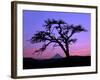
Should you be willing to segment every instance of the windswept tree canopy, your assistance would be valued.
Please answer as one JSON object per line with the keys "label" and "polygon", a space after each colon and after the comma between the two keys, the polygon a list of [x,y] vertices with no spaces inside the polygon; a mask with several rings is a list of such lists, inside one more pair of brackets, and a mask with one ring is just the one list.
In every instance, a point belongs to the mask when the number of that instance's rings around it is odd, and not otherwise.
{"label": "windswept tree canopy", "polygon": [[87,31],[85,28],[80,25],[75,25],[71,24],[71,25],[62,20],[49,19],[43,22],[46,23],[42,26],[46,29],[44,31],[40,31],[36,32],[30,40],[30,41],[32,44],[42,42],[44,42],[43,46],[39,49],[34,52],[42,52],[46,50],[47,46],[49,46],[49,44],[54,43],[53,47],[57,47],[57,46],[61,47],[61,48],[64,52],[66,55],[67,57],[69,54],[69,50],[68,52],[69,48],[69,45],[76,42],[78,40],[76,38],[72,38],[72,37],[74,34]]}

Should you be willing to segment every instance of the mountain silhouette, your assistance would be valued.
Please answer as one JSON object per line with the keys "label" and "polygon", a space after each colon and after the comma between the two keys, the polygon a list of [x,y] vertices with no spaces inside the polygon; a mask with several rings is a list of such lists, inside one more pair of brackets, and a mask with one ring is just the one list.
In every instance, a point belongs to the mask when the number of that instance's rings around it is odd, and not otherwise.
{"label": "mountain silhouette", "polygon": [[63,57],[58,53],[51,58],[53,59],[58,59]]}

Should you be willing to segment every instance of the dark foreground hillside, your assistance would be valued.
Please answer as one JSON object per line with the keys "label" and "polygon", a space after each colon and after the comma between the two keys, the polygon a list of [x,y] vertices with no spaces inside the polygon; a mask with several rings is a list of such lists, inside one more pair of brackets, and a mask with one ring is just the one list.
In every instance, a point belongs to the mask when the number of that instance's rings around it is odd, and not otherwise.
{"label": "dark foreground hillside", "polygon": [[56,59],[42,60],[37,60],[30,58],[23,58],[23,69],[30,69],[43,68],[50,68],[63,67],[70,67],[83,66],[90,66],[91,64],[91,57],[89,56],[82,56],[84,57],[80,56],[72,56],[68,58],[65,58]]}

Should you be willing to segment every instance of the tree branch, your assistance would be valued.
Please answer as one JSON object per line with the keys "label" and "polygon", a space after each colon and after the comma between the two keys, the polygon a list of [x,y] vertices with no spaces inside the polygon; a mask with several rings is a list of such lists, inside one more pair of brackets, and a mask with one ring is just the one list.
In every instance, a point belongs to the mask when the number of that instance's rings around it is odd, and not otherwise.
{"label": "tree branch", "polygon": [[56,25],[56,28],[60,36],[63,40],[62,40],[58,38],[58,40],[60,40],[64,42],[65,44],[64,39],[67,40],[65,36],[64,36],[62,32],[63,32],[62,27],[61,29],[61,24],[59,23],[57,27]]}
{"label": "tree branch", "polygon": [[40,53],[44,52],[46,50],[47,46],[49,46],[50,43],[53,43],[51,42],[50,42],[46,44],[45,44],[39,49],[33,52],[35,53],[39,52]]}

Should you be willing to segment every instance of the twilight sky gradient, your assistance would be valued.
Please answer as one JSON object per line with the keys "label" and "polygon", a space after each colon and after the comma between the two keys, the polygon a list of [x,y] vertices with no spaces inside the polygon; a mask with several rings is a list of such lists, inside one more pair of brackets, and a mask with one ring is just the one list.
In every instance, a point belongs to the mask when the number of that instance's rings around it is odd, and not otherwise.
{"label": "twilight sky gradient", "polygon": [[63,57],[65,57],[65,55],[61,49],[62,48],[58,47],[54,49],[53,50],[52,45],[49,46],[46,51],[43,52],[43,54],[38,55],[38,53],[32,54],[34,51],[35,50],[40,48],[43,43],[33,44],[31,44],[28,40],[33,36],[36,31],[40,31],[45,29],[42,27],[44,23],[44,20],[47,20],[48,18],[53,19],[57,19],[57,20],[61,19],[68,23],[69,24],[79,25],[79,24],[83,26],[84,28],[88,30],[88,32],[86,32],[76,33],[73,37],[74,39],[74,37],[78,39],[76,43],[71,45],[70,46],[70,55],[73,55],[86,56],[91,54],[91,47],[90,43],[91,39],[90,40],[91,36],[90,38],[91,34],[90,33],[91,28],[90,30],[91,22],[91,14],[87,13],[80,13],[64,12],[60,12],[44,11],[39,11],[27,10],[23,10],[23,27],[24,29],[23,34],[24,38],[23,43],[23,56],[26,57],[31,57],[37,59],[47,59],[51,58],[56,54],[58,53],[59,54]]}

